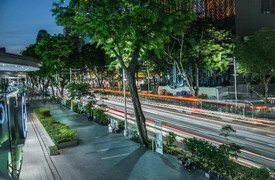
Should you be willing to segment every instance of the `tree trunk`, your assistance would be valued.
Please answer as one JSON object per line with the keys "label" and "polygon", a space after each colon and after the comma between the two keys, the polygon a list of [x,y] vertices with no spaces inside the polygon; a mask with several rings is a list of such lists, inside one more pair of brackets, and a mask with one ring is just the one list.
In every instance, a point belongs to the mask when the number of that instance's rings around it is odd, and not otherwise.
{"label": "tree trunk", "polygon": [[141,142],[145,147],[148,147],[148,139],[146,127],[146,122],[141,106],[139,98],[136,84],[135,79],[135,73],[127,69],[127,73],[129,82],[129,87],[132,100],[134,108],[136,119],[138,129]]}
{"label": "tree trunk", "polygon": [[126,68],[124,63],[123,66],[122,66],[128,76],[129,84],[129,88],[133,104],[135,113],[138,130],[141,142],[145,147],[148,147],[148,138],[146,126],[146,122],[145,117],[142,110],[141,105],[139,98],[136,84],[135,73],[137,68],[138,60],[140,49],[139,45],[133,52],[131,60],[128,68]]}
{"label": "tree trunk", "polygon": [[265,98],[264,99],[265,105],[268,104],[268,93],[269,89],[268,84],[270,83],[266,82],[268,83],[264,83],[265,91],[265,96],[264,94]]}
{"label": "tree trunk", "polygon": [[199,92],[199,72],[198,65],[199,64],[195,63],[195,68],[196,74],[195,72],[196,82],[195,95],[196,96],[198,96]]}

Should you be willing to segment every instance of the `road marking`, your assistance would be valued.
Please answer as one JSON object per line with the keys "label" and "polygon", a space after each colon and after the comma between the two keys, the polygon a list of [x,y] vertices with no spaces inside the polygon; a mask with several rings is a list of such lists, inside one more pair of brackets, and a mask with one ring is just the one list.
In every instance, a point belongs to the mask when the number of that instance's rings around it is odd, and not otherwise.
{"label": "road marking", "polygon": [[102,152],[110,150],[108,149],[101,149],[99,150],[95,151],[97,152]]}
{"label": "road marking", "polygon": [[122,154],[118,155],[105,157],[101,158],[103,160],[115,158],[123,156],[126,156],[130,154],[128,153],[124,154]]}
{"label": "road marking", "polygon": [[245,138],[246,140],[254,142],[260,143],[261,141],[249,138]]}

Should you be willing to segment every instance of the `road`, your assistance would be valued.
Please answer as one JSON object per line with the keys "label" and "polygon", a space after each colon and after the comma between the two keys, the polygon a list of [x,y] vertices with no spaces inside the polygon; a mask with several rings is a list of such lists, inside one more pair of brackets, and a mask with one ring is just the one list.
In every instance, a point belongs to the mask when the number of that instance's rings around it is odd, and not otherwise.
{"label": "road", "polygon": [[[141,101],[144,114],[148,125],[152,124],[156,121],[161,121],[163,130],[174,131],[180,138],[189,137],[195,137],[204,139],[210,141],[215,144],[227,143],[228,141],[233,142],[243,147],[239,160],[243,163],[258,167],[262,166],[275,168],[275,126],[271,125],[245,122],[240,119],[235,119],[232,116],[228,117],[224,114],[219,114],[219,116],[213,117],[208,116],[207,113],[199,109],[194,109],[168,104],[158,103],[151,101]],[[108,113],[123,117],[124,107],[123,98],[115,96],[107,96],[97,102],[107,105]],[[221,129],[223,125],[231,125],[236,131],[236,133],[231,133],[227,139],[219,135]],[[132,103],[129,98],[127,101],[127,107],[128,119],[132,119],[134,114]]]}

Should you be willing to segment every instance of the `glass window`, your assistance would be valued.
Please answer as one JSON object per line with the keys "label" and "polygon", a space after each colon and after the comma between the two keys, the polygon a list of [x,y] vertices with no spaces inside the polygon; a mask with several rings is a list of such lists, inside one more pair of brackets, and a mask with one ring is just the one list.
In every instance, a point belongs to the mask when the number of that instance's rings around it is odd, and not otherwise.
{"label": "glass window", "polygon": [[265,14],[274,14],[275,10],[275,0],[261,0],[261,12]]}

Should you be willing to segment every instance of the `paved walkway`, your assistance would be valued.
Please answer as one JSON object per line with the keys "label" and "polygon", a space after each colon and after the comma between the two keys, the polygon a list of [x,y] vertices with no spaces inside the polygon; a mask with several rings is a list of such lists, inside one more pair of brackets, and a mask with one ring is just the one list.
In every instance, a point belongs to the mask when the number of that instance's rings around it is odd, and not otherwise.
{"label": "paved walkway", "polygon": [[[206,179],[201,171],[196,170],[189,172],[182,166],[177,163],[176,157],[168,155],[159,155],[145,148],[123,136],[123,133],[113,134],[109,134],[107,126],[102,126],[94,122],[89,121],[82,115],[73,112],[59,105],[46,102],[36,101],[30,101],[28,125],[28,135],[23,150],[23,163],[19,180],[50,180],[52,179],[73,180],[77,179],[82,180],[106,180],[166,180],[171,179],[175,180],[180,179],[188,180],[195,179],[197,180]],[[40,123],[35,117],[32,112],[33,108],[39,107],[47,107],[51,110],[51,114],[56,120],[68,125],[77,132],[78,142],[77,146],[61,149],[59,155],[54,156],[50,156],[46,146],[52,143]]]}

